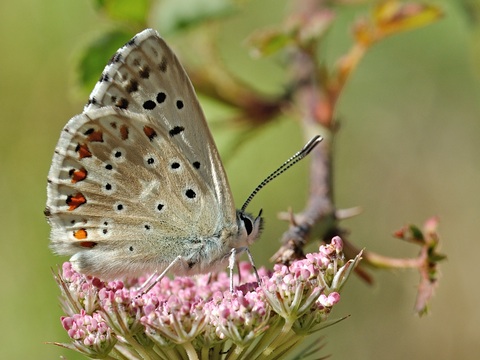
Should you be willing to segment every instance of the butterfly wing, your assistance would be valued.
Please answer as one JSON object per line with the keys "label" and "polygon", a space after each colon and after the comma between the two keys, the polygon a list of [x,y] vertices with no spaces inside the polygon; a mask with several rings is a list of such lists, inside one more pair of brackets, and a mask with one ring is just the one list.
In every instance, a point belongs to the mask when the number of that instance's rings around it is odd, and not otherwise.
{"label": "butterfly wing", "polygon": [[137,35],[120,49],[112,58],[90,96],[85,111],[107,106],[113,106],[134,112],[149,115],[153,122],[167,130],[171,137],[171,141],[181,148],[184,154],[191,159],[205,160],[200,166],[199,172],[205,181],[213,186],[215,193],[218,210],[231,221],[235,221],[235,208],[226,175],[218,152],[191,82],[175,54],[154,29],[146,29]]}
{"label": "butterfly wing", "polygon": [[214,260],[224,255],[225,239],[236,235],[237,229],[234,206],[224,169],[192,86],[184,70],[173,53],[154,30],[146,30],[135,37],[115,54],[92,93],[83,113],[71,119],[64,129],[57,146],[48,178],[48,196],[46,213],[52,226],[51,246],[58,254],[75,254],[72,258],[79,271],[104,278],[113,278],[163,269],[180,254],[197,273],[206,270],[196,266],[202,256]]}

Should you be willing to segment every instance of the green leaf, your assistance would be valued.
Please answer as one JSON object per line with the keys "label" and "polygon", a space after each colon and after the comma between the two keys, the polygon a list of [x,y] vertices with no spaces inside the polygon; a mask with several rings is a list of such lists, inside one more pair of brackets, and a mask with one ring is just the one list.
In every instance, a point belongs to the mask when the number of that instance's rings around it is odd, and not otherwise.
{"label": "green leaf", "polygon": [[378,3],[375,8],[373,15],[374,19],[379,31],[384,35],[393,34],[422,27],[437,21],[443,16],[443,12],[440,7],[433,5],[417,3],[418,2],[404,2],[396,0],[387,0]]}
{"label": "green leaf", "polygon": [[106,13],[106,15],[115,20],[138,23],[139,24],[145,24],[149,13],[150,5],[150,0],[134,0],[136,1],[128,0],[96,0],[96,4],[98,8]]}
{"label": "green leaf", "polygon": [[307,330],[309,335],[319,331],[336,324],[348,318],[350,316],[345,316],[341,318],[340,318],[323,321]]}
{"label": "green leaf", "polygon": [[410,225],[409,228],[409,229],[414,240],[418,240],[419,241],[424,242],[425,240],[424,236],[421,230],[421,229],[414,225]]}
{"label": "green leaf", "polygon": [[158,8],[157,15],[155,21],[162,34],[174,32],[187,29],[197,25],[200,23],[225,17],[234,13],[235,9],[231,1],[225,0],[164,0]]}
{"label": "green leaf", "polygon": [[446,259],[447,259],[447,256],[439,253],[434,253],[429,256],[429,260],[432,262],[437,263]]}
{"label": "green leaf", "polygon": [[83,91],[90,92],[100,77],[103,70],[107,62],[115,53],[123,45],[131,38],[131,33],[116,31],[104,34],[99,38],[90,44],[85,50],[81,56],[78,65],[78,77],[81,89]]}
{"label": "green leaf", "polygon": [[258,57],[263,57],[271,55],[281,50],[294,42],[291,34],[286,33],[281,30],[277,29],[268,29],[266,30],[262,30],[252,35],[249,39],[249,44],[251,48],[251,52],[253,56]]}

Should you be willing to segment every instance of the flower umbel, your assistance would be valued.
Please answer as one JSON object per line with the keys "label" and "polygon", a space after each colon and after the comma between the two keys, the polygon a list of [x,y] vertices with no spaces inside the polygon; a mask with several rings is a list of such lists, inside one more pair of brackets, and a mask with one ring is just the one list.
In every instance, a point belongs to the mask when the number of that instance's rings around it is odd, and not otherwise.
{"label": "flower umbel", "polygon": [[68,262],[63,265],[63,270],[56,279],[62,292],[62,305],[66,315],[60,319],[72,342],[68,344],[56,344],[78,351],[91,358],[122,359],[257,359],[280,359],[293,350],[295,346],[309,335],[339,321],[327,319],[333,307],[340,299],[339,291],[360,259],[360,253],[355,259],[345,262],[342,251],[342,240],[336,236],[329,244],[321,246],[318,253],[308,254],[305,259],[296,261],[289,266],[276,265],[273,271],[258,270],[263,284],[258,284],[250,269],[250,264],[242,263],[240,269],[243,285],[230,292],[228,275],[224,273],[187,278],[163,279],[147,293],[143,295],[136,290],[144,279],[135,279],[125,283],[119,281],[104,283],[99,280],[76,273]]}

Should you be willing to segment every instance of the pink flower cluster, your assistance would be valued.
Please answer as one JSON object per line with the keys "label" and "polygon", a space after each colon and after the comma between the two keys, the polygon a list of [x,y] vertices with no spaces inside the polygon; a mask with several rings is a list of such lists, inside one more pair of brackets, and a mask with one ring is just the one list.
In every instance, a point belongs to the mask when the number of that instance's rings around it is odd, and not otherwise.
{"label": "pink flower cluster", "polygon": [[111,328],[107,324],[99,313],[88,315],[83,308],[79,314],[75,314],[70,317],[62,317],[61,319],[63,327],[67,332],[70,338],[76,342],[78,347],[86,349],[87,353],[94,355],[98,353],[108,353],[112,349],[116,342],[116,338],[112,336]]}
{"label": "pink flower cluster", "polygon": [[248,343],[261,334],[266,330],[271,313],[271,310],[260,287],[256,291],[252,291],[244,293],[239,290],[232,292],[228,291],[215,293],[212,300],[206,303],[205,308],[205,314],[209,320],[209,324],[212,328],[219,339],[230,339],[236,344],[242,346]]}
{"label": "pink flower cluster", "polygon": [[290,351],[306,336],[331,324],[327,319],[333,306],[340,300],[339,290],[360,258],[345,262],[342,252],[342,243],[340,237],[335,237],[330,244],[321,246],[318,253],[308,254],[305,259],[296,261],[289,266],[275,265],[273,273],[260,268],[261,285],[257,283],[249,263],[240,263],[240,278],[243,285],[236,287],[232,293],[229,289],[229,276],[225,273],[199,276],[194,278],[180,277],[172,279],[165,277],[147,293],[142,295],[137,289],[144,279],[133,279],[128,284],[120,281],[104,283],[99,280],[76,273],[68,262],[63,265],[63,273],[56,278],[62,292],[62,304],[67,316],[62,317],[62,324],[73,342],[59,345],[79,351],[90,357],[127,358],[209,359],[214,352],[220,359],[222,354],[233,354],[240,359],[263,359],[276,358]]}

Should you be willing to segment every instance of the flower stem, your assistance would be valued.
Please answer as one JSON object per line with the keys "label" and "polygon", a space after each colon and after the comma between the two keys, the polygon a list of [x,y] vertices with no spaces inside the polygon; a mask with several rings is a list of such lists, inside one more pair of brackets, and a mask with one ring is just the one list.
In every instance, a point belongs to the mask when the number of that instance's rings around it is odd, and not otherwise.
{"label": "flower stem", "polygon": [[249,349],[249,358],[256,359],[260,357],[262,353],[273,341],[280,332],[281,330],[280,324],[284,323],[283,322],[283,318],[278,317],[273,324],[269,326],[268,331],[263,334],[259,342],[253,346],[252,349]]}
{"label": "flower stem", "polygon": [[182,344],[182,345],[186,352],[189,360],[199,360],[198,355],[193,346],[191,342],[186,342]]}
{"label": "flower stem", "polygon": [[[414,268],[412,269],[420,268],[423,263],[423,259],[421,257],[415,258],[395,258],[381,255],[377,253],[370,251],[364,250],[362,254],[362,258],[370,265],[376,268],[397,269],[401,269]],[[349,256],[356,253],[354,252],[358,250],[357,254],[360,250],[347,240],[344,239],[344,246],[345,254]]]}
{"label": "flower stem", "polygon": [[289,338],[284,339],[284,340],[275,350],[274,358],[281,358],[291,349],[303,339],[304,338],[293,333],[290,333],[288,337]]}
{"label": "flower stem", "polygon": [[232,345],[232,349],[229,350],[228,354],[225,358],[225,360],[235,360],[243,357],[241,356],[245,349],[245,347],[236,345]]}
{"label": "flower stem", "polygon": [[289,340],[291,336],[290,332],[294,322],[292,319],[286,319],[286,320],[279,334],[275,337],[273,342],[263,351],[263,355],[268,356],[272,354],[280,344],[283,344],[286,340],[288,341]]}

